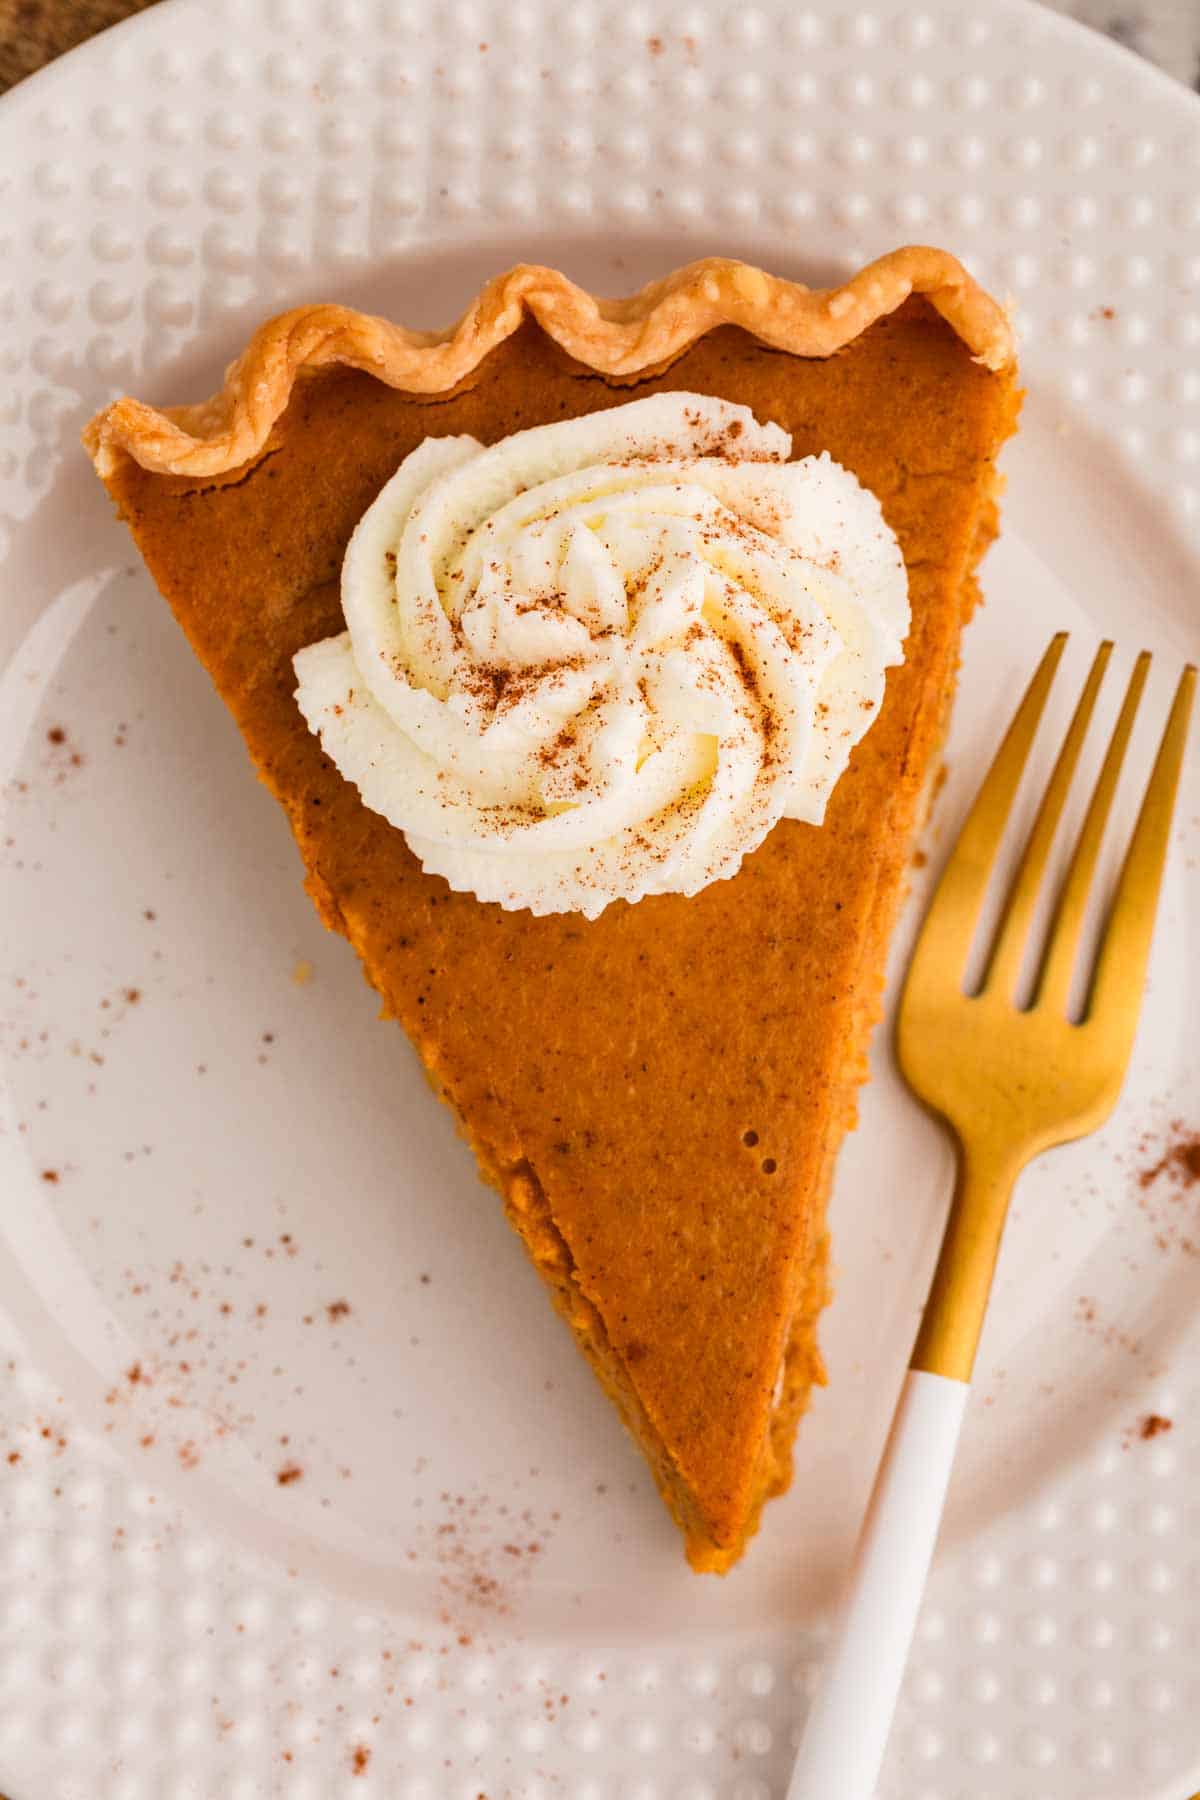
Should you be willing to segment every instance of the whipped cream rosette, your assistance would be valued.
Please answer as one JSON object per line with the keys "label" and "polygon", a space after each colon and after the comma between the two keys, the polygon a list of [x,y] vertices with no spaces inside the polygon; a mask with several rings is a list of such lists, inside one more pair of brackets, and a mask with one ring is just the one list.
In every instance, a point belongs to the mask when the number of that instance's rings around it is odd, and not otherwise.
{"label": "whipped cream rosette", "polygon": [[343,560],[344,632],[297,654],[298,705],[332,761],[372,808],[401,830],[423,867],[482,900],[541,913],[573,910],[593,918],[614,900],[696,891],[731,874],[782,817],[821,823],[830,793],[882,701],[887,666],[901,661],[909,620],[905,564],[876,498],[827,455],[789,463],[790,436],[744,407],[676,391],[515,434],[488,448],[469,437],[429,437],[407,458],[360,521]]}

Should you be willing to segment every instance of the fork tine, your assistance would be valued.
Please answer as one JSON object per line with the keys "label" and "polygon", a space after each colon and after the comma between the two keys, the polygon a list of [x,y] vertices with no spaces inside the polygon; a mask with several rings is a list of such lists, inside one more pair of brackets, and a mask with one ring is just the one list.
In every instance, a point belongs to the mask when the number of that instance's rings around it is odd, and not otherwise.
{"label": "fork tine", "polygon": [[1050,926],[1041,978],[1038,984],[1035,1003],[1060,1014],[1066,1014],[1088,897],[1116,787],[1150,665],[1150,654],[1143,651],[1136,662]]}
{"label": "fork tine", "polygon": [[964,824],[932,900],[911,961],[906,991],[911,991],[923,976],[945,969],[964,971],[974,937],[978,916],[1011,807],[1068,636],[1058,633],[1052,640],[1029,685]]}
{"label": "fork tine", "polygon": [[1161,882],[1197,680],[1196,666],[1187,665],[1181,676],[1105,927],[1085,1016],[1110,1021],[1123,1016],[1131,1043],[1145,980]]}
{"label": "fork tine", "polygon": [[1033,914],[1061,814],[1068,795],[1096,701],[1113,648],[1111,640],[1100,645],[1076,707],[1026,845],[1017,876],[1007,898],[983,986],[1010,998],[1016,988]]}

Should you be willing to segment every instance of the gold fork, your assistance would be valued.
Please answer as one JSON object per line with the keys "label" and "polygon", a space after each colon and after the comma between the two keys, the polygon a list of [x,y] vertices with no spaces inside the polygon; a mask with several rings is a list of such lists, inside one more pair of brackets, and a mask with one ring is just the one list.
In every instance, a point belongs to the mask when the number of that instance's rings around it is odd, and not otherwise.
{"label": "gold fork", "polygon": [[966,972],[991,874],[1027,758],[1067,640],[1059,633],[1041,661],[958,838],[919,935],[900,1005],[897,1042],[901,1068],[913,1090],[951,1126],[959,1142],[959,1174],[937,1268],[861,1536],[839,1632],[807,1725],[788,1800],[871,1800],[939,1526],[1011,1193],[1020,1170],[1041,1151],[1095,1131],[1113,1109],[1125,1076],[1137,1022],[1196,681],[1194,666],[1183,671],[1105,923],[1079,1020],[1070,1014],[1085,915],[1104,831],[1151,660],[1144,651],[1137,659],[1051,920],[1030,1006],[1018,1008],[1016,994],[1054,838],[1113,647],[1103,642],[1090,670],[1011,885],[979,992],[964,992]]}

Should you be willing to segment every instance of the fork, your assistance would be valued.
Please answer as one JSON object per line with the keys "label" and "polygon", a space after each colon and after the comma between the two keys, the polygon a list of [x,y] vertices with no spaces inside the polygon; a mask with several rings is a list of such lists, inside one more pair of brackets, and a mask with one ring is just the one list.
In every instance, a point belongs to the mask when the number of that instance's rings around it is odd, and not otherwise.
{"label": "fork", "polygon": [[1045,653],[969,813],[917,939],[900,1005],[896,1040],[900,1066],[914,1092],[951,1126],[959,1147],[958,1177],[936,1271],[863,1526],[834,1646],[809,1715],[787,1800],[869,1800],[874,1793],[942,1514],[1011,1193],[1020,1170],[1042,1151],[1097,1130],[1117,1103],[1134,1039],[1196,681],[1193,665],[1183,671],[1095,955],[1081,1017],[1071,1016],[1084,920],[1104,831],[1151,660],[1139,655],[1057,900],[1029,1006],[1016,1005],[1033,919],[1057,829],[1113,646],[1101,644],[1079,698],[1005,902],[981,986],[969,994],[963,985],[986,891],[1022,774],[1067,638],[1060,632]]}

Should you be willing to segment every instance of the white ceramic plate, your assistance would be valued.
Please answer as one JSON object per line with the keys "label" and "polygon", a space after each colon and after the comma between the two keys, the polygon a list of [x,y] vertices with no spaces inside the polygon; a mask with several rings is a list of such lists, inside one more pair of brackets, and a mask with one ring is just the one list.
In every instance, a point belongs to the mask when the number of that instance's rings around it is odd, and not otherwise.
{"label": "white ceramic plate", "polygon": [[[1200,110],[1193,98],[1094,37],[1024,5],[696,8],[488,0],[454,6],[171,1],[54,66],[0,106],[4,601],[0,617],[4,1074],[8,1091],[0,1288],[12,1349],[0,1457],[8,1611],[0,1646],[0,1789],[14,1800],[359,1796],[780,1796],[793,1732],[904,1363],[952,1173],[948,1144],[901,1090],[881,1031],[860,1130],[843,1154],[833,1215],[839,1295],[823,1331],[833,1380],[803,1429],[796,1487],[727,1582],[691,1578],[651,1487],[397,1031],[381,1029],[347,946],[323,934],[301,890],[291,840],[76,446],[79,425],[116,390],[169,400],[207,392],[260,316],[302,298],[335,297],[429,326],[453,316],[487,274],[518,258],[550,259],[601,290],[625,291],[694,254],[726,250],[797,276],[840,272],[903,239],[942,241],[1018,307],[1029,395],[985,610],[972,627],[928,874],[1049,631],[1074,631],[1058,720],[1100,634],[1160,652],[1136,759],[1141,773],[1174,669],[1199,648],[1197,471],[1200,443]],[[1133,1071],[1119,1113],[1100,1139],[1045,1159],[1021,1185],[948,1522],[882,1792],[890,1800],[1181,1800],[1199,1759],[1196,1552],[1200,1463],[1195,1190],[1147,1172],[1200,1113],[1196,1068],[1198,777],[1192,761]],[[1150,1413],[1174,1429],[1143,1441]]]}

